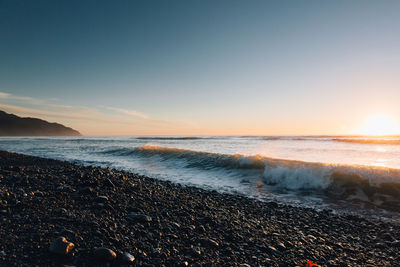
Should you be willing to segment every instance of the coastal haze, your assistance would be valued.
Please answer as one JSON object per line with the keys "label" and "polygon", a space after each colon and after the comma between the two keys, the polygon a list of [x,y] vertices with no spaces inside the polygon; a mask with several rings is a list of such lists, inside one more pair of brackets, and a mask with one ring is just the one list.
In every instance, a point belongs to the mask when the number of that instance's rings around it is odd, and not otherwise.
{"label": "coastal haze", "polygon": [[326,208],[390,220],[399,220],[400,211],[400,136],[382,137],[354,136],[211,136],[191,137],[179,136],[155,137],[68,137],[58,138],[8,137],[0,140],[0,149],[26,154],[75,162],[86,165],[96,165],[126,170],[177,183],[225,192],[244,195],[266,201],[276,200],[281,203],[321,209]]}

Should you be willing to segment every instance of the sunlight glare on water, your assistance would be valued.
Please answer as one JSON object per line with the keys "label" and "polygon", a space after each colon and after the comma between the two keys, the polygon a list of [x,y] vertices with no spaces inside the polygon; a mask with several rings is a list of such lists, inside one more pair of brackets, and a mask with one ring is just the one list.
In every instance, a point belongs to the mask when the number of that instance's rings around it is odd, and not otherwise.
{"label": "sunlight glare on water", "polygon": [[[351,179],[355,177],[369,181],[371,185],[390,182],[400,184],[400,138],[392,136],[390,140],[367,139],[369,137],[314,136],[254,136],[238,137],[205,136],[188,138],[182,137],[62,137],[53,138],[33,137],[12,137],[0,138],[0,149],[32,155],[100,166],[122,169],[164,180],[232,193],[237,193],[261,199],[315,207],[328,207],[336,209],[351,209],[351,204],[342,205],[324,193],[330,190],[330,186],[342,186],[334,181],[333,173],[343,174],[340,179],[348,179],[354,188],[342,188],[337,192],[360,192],[366,183]],[[348,200],[365,201],[369,203],[383,203],[381,191],[371,194],[371,187],[366,187],[371,199],[366,200],[358,195],[353,195]],[[392,189],[387,197],[393,207],[399,198],[391,199]],[[339,196],[340,201],[347,201],[348,195]],[[374,212],[378,216],[383,214]]]}

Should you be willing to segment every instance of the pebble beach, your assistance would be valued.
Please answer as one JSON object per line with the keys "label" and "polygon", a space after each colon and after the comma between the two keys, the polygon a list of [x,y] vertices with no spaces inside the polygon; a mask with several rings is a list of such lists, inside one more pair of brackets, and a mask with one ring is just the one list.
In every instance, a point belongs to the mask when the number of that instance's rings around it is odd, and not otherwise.
{"label": "pebble beach", "polygon": [[396,266],[400,261],[400,227],[394,223],[335,213],[329,210],[317,211],[312,209],[261,201],[238,195],[221,193],[159,180],[128,172],[107,168],[79,165],[67,162],[0,151],[0,266],[222,266],[305,266],[308,260],[321,266]]}

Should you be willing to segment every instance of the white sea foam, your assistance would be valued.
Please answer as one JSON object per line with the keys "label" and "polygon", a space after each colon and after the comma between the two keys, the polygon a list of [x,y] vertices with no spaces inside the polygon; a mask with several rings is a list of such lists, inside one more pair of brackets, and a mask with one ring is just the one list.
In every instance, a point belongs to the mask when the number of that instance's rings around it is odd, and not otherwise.
{"label": "white sea foam", "polygon": [[274,184],[287,189],[327,189],[333,182],[353,182],[356,178],[361,181],[367,182],[369,186],[379,186],[385,183],[400,183],[400,170],[370,166],[354,166],[333,164],[313,163],[289,160],[275,159],[258,155],[251,156],[238,154],[232,155],[197,151],[151,145],[148,144],[143,146],[131,149],[124,148],[116,151],[112,150],[110,153],[129,155],[151,156],[156,155],[160,156],[164,159],[177,160],[185,160],[187,163],[187,167],[192,167],[210,169],[214,168],[237,169],[262,169],[265,181],[269,184]]}
{"label": "white sea foam", "polygon": [[303,167],[293,169],[279,166],[271,168],[266,167],[264,171],[264,178],[266,183],[276,185],[282,188],[294,190],[301,189],[324,189],[328,188],[331,183],[331,170],[327,167],[322,170],[318,171],[308,168]]}
{"label": "white sea foam", "polygon": [[[324,136],[318,137],[295,137],[172,137],[125,137],[33,138],[0,138],[0,149],[77,162],[85,164],[93,164],[124,169],[171,181],[224,191],[259,197],[264,199],[281,198],[284,202],[291,198],[298,203],[304,200],[298,196],[306,195],[351,202],[358,201],[400,212],[400,146],[392,145],[383,147],[372,144],[332,141],[335,137]],[[395,168],[367,166],[375,161],[384,163]],[[346,137],[354,140],[360,137]],[[272,155],[276,157],[268,157],[264,155]]]}

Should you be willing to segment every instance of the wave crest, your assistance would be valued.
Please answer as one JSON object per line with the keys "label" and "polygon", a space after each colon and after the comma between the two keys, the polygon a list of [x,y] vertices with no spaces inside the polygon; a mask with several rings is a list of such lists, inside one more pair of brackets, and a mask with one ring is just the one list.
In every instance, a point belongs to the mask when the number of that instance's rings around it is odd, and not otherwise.
{"label": "wave crest", "polygon": [[149,144],[135,148],[131,152],[131,153],[143,156],[150,156],[157,155],[162,157],[165,159],[179,159],[184,160],[188,163],[188,167],[197,167],[206,169],[219,168],[233,168],[262,169],[265,167],[263,158],[259,155],[253,156],[248,156],[239,154],[231,155],[196,151],[158,146]]}
{"label": "wave crest", "polygon": [[387,145],[400,145],[400,139],[386,139],[370,138],[356,139],[352,139],[346,138],[348,139],[339,138],[335,138],[331,140],[333,141],[349,143],[368,144]]}
{"label": "wave crest", "polygon": [[161,157],[161,160],[170,160],[183,162],[187,168],[197,168],[205,170],[220,169],[225,169],[230,172],[235,171],[239,171],[243,174],[246,170],[250,170],[249,175],[256,173],[263,178],[265,184],[273,186],[280,189],[295,190],[304,190],[317,192],[333,198],[344,200],[369,202],[390,209],[400,210],[400,170],[380,167],[358,166],[313,163],[298,161],[277,159],[265,157],[260,155],[248,155],[236,154],[232,155],[197,151],[176,148],[172,148],[149,145],[133,148],[123,148],[106,151],[108,153],[124,156],[131,155],[142,157]]}
{"label": "wave crest", "polygon": [[206,137],[202,137],[188,136],[186,137],[138,137],[135,139],[142,140],[194,140],[203,139],[207,139]]}

